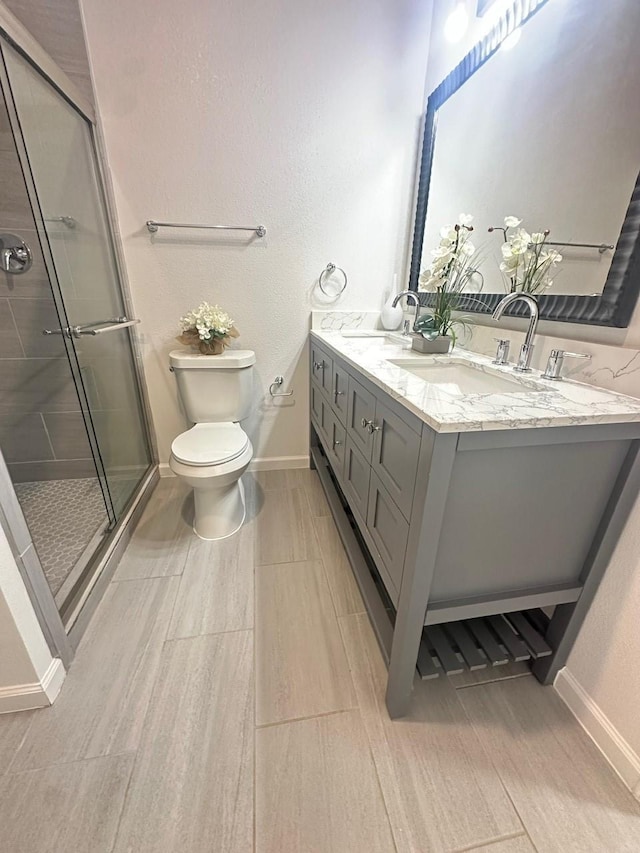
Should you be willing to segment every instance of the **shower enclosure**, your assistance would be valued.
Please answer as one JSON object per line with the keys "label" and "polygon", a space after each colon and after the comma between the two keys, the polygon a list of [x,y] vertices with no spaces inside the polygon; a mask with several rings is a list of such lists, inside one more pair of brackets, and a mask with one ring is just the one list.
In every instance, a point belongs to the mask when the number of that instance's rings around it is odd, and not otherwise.
{"label": "shower enclosure", "polygon": [[27,524],[29,543],[25,549],[16,530],[10,530],[38,611],[49,623],[50,635],[70,630],[101,573],[109,547],[156,469],[132,333],[137,322],[125,300],[96,151],[92,110],[45,54],[36,55],[0,21],[0,340],[0,502],[7,527]]}

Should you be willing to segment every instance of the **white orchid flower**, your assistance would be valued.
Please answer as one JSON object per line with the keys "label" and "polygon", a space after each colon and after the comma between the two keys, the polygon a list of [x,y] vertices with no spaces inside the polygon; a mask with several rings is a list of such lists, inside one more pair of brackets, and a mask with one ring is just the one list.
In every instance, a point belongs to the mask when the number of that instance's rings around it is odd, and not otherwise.
{"label": "white orchid flower", "polygon": [[505,228],[513,228],[517,227],[521,224],[522,220],[514,216],[506,216],[504,219],[504,224]]}
{"label": "white orchid flower", "polygon": [[535,244],[539,244],[544,243],[545,239],[547,235],[543,232],[536,232],[531,235],[531,243]]}
{"label": "white orchid flower", "polygon": [[465,227],[469,227],[474,219],[473,215],[468,214],[460,213],[458,219],[458,224]]}
{"label": "white orchid flower", "polygon": [[444,225],[440,230],[439,234],[443,241],[454,242],[456,238],[456,233],[455,228],[451,225]]}

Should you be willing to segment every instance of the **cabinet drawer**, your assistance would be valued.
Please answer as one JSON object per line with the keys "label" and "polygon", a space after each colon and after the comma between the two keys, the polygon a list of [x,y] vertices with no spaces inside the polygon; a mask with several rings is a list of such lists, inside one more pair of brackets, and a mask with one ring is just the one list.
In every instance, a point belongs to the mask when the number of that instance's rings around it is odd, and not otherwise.
{"label": "cabinet drawer", "polygon": [[351,438],[347,437],[344,460],[343,473],[343,489],[352,506],[357,510],[362,518],[366,520],[369,494],[370,472],[370,465],[356,448]]}
{"label": "cabinet drawer", "polygon": [[399,417],[378,400],[376,404],[375,427],[373,442],[372,467],[407,520],[410,520],[421,440],[420,436]]}
{"label": "cabinet drawer", "polygon": [[373,436],[368,426],[373,423],[375,416],[375,397],[350,375],[348,381],[347,424],[347,434],[366,459],[370,463],[373,443]]}
{"label": "cabinet drawer", "polygon": [[334,361],[332,372],[331,395],[331,404],[336,415],[342,424],[346,426],[347,418],[348,394],[348,374],[338,365]]}
{"label": "cabinet drawer", "polygon": [[323,393],[330,402],[331,394],[333,366],[332,360],[325,351],[316,345],[312,343],[310,356],[311,358],[311,376],[317,382]]}
{"label": "cabinet drawer", "polygon": [[366,521],[368,530],[382,558],[384,565],[398,592],[400,592],[409,525],[376,474],[372,472],[370,482],[368,506]]}

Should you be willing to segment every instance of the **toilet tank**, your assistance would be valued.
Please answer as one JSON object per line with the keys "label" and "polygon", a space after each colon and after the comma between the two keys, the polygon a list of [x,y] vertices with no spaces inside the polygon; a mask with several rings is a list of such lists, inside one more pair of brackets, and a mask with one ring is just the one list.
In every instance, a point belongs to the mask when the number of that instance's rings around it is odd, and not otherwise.
{"label": "toilet tank", "polygon": [[203,355],[182,350],[174,350],[169,355],[171,368],[175,375],[179,393],[187,418],[194,423],[238,422],[247,417],[251,410],[253,399],[253,366],[255,362],[255,352],[247,350],[227,350],[219,355]]}

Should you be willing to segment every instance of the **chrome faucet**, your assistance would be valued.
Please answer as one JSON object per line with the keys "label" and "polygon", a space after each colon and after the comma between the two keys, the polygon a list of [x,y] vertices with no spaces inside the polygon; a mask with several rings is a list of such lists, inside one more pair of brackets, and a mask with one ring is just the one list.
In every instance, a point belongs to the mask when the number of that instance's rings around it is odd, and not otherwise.
{"label": "chrome faucet", "polygon": [[512,368],[518,372],[527,372],[531,370],[530,365],[534,347],[533,341],[536,333],[539,316],[538,304],[536,299],[532,296],[528,294],[517,292],[509,294],[502,299],[492,314],[494,320],[500,320],[507,307],[518,301],[524,302],[529,307],[530,320],[524,343],[521,348],[517,364]]}
{"label": "chrome faucet", "polygon": [[420,333],[417,325],[420,315],[420,309],[421,307],[419,299],[415,291],[407,290],[397,294],[393,301],[392,306],[395,308],[403,296],[407,296],[407,301],[411,297],[415,306],[415,317],[413,325],[413,332]]}

